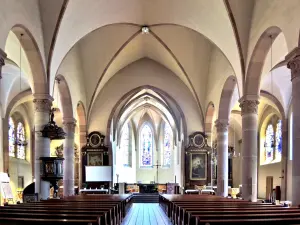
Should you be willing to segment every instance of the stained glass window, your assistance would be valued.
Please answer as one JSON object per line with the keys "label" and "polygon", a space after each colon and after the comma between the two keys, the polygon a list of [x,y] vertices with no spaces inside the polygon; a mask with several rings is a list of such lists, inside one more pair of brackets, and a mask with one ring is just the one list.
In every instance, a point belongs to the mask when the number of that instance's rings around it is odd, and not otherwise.
{"label": "stained glass window", "polygon": [[276,127],[276,135],[275,133],[276,143],[275,147],[276,153],[276,161],[281,161],[282,147],[282,121],[280,120],[278,120]]}
{"label": "stained glass window", "polygon": [[165,123],[164,130],[164,139],[163,156],[163,166],[170,166],[171,164],[172,140],[172,130],[169,124],[167,123]]}
{"label": "stained glass window", "polygon": [[269,162],[273,161],[274,157],[274,130],[272,124],[269,124],[267,127],[266,133],[265,150],[265,163],[269,163]]}
{"label": "stained glass window", "polygon": [[120,145],[121,143],[121,148],[123,161],[123,165],[128,166],[129,166],[129,127],[128,123],[124,125],[122,131],[121,141]]}
{"label": "stained glass window", "polygon": [[10,116],[9,121],[9,128],[8,132],[9,140],[9,156],[15,157],[15,147],[14,142],[15,144],[15,127],[13,119]]}
{"label": "stained glass window", "polygon": [[20,122],[19,121],[17,128],[17,139],[19,143],[18,142],[17,149],[17,158],[21,159],[25,159],[25,146],[23,144],[25,141],[25,130],[24,125]]}
{"label": "stained glass window", "polygon": [[142,128],[140,136],[140,150],[141,158],[140,156],[141,162],[141,166],[146,166],[146,167],[154,165],[153,164],[153,134],[151,129],[149,125],[147,124],[145,124]]}

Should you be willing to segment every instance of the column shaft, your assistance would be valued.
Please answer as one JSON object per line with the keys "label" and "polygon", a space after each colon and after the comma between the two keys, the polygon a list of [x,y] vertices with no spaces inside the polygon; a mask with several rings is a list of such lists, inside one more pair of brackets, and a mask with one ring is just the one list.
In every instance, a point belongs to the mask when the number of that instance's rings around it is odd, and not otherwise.
{"label": "column shaft", "polygon": [[216,121],[217,133],[217,194],[220,196],[227,197],[228,195],[228,124],[228,120],[220,121],[222,120],[218,120]]}
{"label": "column shaft", "polygon": [[300,150],[299,152],[300,144],[300,46],[286,56],[286,60],[288,61],[288,68],[291,69],[292,93],[292,99],[293,121],[293,137],[292,168],[292,205],[300,205],[300,193],[299,189],[300,185]]}
{"label": "column shaft", "polygon": [[66,196],[70,196],[74,195],[74,139],[75,125],[75,121],[73,118],[72,120],[68,120],[63,122],[64,126],[64,130],[66,133],[66,137],[64,141],[64,147],[63,151],[64,159],[64,171],[63,184],[64,188],[63,191],[64,197]]}
{"label": "column shaft", "polygon": [[243,100],[240,105],[242,112],[242,135],[243,139],[242,146],[242,153],[241,155],[242,159],[241,164],[242,162],[242,197],[246,200],[252,201],[253,202],[257,201],[257,138],[258,124],[257,107],[259,103],[257,100]]}
{"label": "column shaft", "polygon": [[34,142],[35,150],[34,148],[35,154],[35,171],[34,175],[35,179],[35,193],[38,193],[38,199],[47,199],[50,195],[50,183],[47,181],[43,181],[40,177],[40,157],[50,157],[50,139],[42,137],[40,132],[49,121],[49,114],[52,102],[51,96],[44,95],[46,96],[40,96],[34,99],[35,109],[34,121],[35,127],[35,144]]}
{"label": "column shaft", "polygon": [[[8,166],[6,161],[5,163],[5,159],[7,159],[6,154],[5,156],[6,151],[8,153],[8,149],[7,151],[5,150],[9,148],[5,148],[5,144],[4,146],[6,136],[7,138],[6,142],[8,142],[8,135],[9,134],[5,135],[6,134],[4,128],[8,126],[8,124],[5,124],[4,116],[4,112],[2,104],[2,96],[1,94],[3,93],[2,90],[3,86],[1,82],[2,76],[2,66],[6,65],[5,64],[5,60],[7,56],[5,52],[1,49],[0,48],[0,118],[1,122],[0,123],[0,127],[2,130],[0,133],[0,145],[1,143],[0,150],[0,157],[1,159],[3,155],[3,160],[4,161],[0,160],[0,171],[5,172],[7,172]],[[6,167],[7,164],[7,169]]]}

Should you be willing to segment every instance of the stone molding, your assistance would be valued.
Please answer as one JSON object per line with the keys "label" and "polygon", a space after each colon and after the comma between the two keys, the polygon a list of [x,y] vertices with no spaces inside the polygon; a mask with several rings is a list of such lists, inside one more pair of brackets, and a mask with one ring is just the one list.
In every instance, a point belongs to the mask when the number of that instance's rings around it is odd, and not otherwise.
{"label": "stone molding", "polygon": [[52,100],[48,99],[34,99],[33,101],[35,108],[35,112],[45,112],[50,113],[51,108],[52,104]]}
{"label": "stone molding", "polygon": [[2,66],[6,65],[5,64],[5,60],[7,56],[5,52],[1,49],[0,50],[0,79],[2,79]]}
{"label": "stone molding", "polygon": [[240,102],[241,114],[242,116],[248,114],[258,114],[257,109],[258,111],[258,107],[259,101],[257,100],[244,100]]}
{"label": "stone molding", "polygon": [[229,121],[227,120],[219,120],[219,119],[215,121],[215,125],[217,129],[217,132],[226,132],[228,131]]}
{"label": "stone molding", "polygon": [[287,66],[291,71],[291,82],[294,78],[299,77],[300,77],[300,55],[297,55],[296,57],[292,59],[288,62]]}
{"label": "stone molding", "polygon": [[69,119],[63,119],[63,125],[65,132],[70,133],[75,133],[76,122],[77,122],[76,120],[72,118],[67,118]]}

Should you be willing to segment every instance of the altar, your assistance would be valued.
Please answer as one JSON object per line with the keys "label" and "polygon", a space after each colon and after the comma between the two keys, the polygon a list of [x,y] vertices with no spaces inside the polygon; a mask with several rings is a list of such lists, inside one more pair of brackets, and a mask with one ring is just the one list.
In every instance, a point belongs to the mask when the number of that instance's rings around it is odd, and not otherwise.
{"label": "altar", "polygon": [[130,184],[126,183],[125,186],[126,193],[151,193],[170,194],[175,194],[179,192],[179,187],[177,183],[165,183],[161,184],[153,183],[146,183]]}

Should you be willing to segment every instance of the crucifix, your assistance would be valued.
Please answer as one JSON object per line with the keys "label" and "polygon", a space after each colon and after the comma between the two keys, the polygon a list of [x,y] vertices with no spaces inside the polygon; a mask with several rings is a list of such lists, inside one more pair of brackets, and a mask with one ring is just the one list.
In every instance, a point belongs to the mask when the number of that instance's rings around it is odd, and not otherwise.
{"label": "crucifix", "polygon": [[157,176],[156,174],[157,180],[157,185],[158,183],[158,167],[162,165],[159,165],[158,163],[158,159],[155,166],[154,164],[152,167],[156,166],[156,168],[157,172],[156,170]]}

